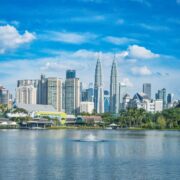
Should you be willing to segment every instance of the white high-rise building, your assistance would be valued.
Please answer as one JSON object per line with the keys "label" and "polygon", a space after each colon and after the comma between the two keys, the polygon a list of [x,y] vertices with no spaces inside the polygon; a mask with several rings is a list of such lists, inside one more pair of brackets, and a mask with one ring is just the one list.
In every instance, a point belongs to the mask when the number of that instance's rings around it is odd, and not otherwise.
{"label": "white high-rise building", "polygon": [[78,114],[80,110],[80,82],[79,78],[67,78],[65,81],[65,112],[68,114]]}
{"label": "white high-rise building", "polygon": [[83,101],[85,102],[81,102],[80,105],[80,113],[87,113],[92,114],[94,110],[94,102]]}
{"label": "white high-rise building", "polygon": [[62,80],[58,78],[54,77],[51,77],[47,78],[47,103],[48,105],[52,105],[57,111],[62,111]]}
{"label": "white high-rise building", "polygon": [[26,86],[20,86],[16,88],[16,102],[22,104],[36,104],[37,102],[37,88],[32,85],[28,85]]}
{"label": "white high-rise building", "polygon": [[98,113],[104,113],[104,92],[102,78],[102,68],[101,63],[99,59],[100,58],[98,58],[95,71],[95,76],[94,91],[94,103],[95,111]]}
{"label": "white high-rise building", "polygon": [[110,112],[113,113],[118,113],[119,111],[119,94],[118,79],[118,75],[117,66],[114,58],[112,65],[111,71],[110,82]]}

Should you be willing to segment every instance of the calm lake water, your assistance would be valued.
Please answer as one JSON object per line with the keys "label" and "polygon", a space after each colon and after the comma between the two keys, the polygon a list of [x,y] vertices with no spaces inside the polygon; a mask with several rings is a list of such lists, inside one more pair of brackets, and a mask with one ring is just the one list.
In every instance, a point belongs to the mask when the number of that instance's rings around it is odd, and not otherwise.
{"label": "calm lake water", "polygon": [[[180,131],[126,131],[104,130],[39,130],[0,130],[0,180],[6,180],[10,179],[15,180],[31,180],[35,179],[42,180],[50,179],[81,180],[85,179],[88,180],[95,179],[99,180],[134,179],[151,180],[155,179],[160,180],[160,179],[165,180],[180,179]],[[82,142],[72,141],[75,139],[83,139],[92,134],[100,139],[109,140],[106,142]]]}

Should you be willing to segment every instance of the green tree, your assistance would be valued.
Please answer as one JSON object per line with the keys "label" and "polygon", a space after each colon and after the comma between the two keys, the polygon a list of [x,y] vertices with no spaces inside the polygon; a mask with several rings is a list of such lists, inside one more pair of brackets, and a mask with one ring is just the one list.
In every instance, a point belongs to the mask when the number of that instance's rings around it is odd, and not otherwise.
{"label": "green tree", "polygon": [[166,127],[166,121],[164,117],[164,115],[163,117],[162,115],[158,117],[157,122],[157,127],[160,129],[162,129]]}

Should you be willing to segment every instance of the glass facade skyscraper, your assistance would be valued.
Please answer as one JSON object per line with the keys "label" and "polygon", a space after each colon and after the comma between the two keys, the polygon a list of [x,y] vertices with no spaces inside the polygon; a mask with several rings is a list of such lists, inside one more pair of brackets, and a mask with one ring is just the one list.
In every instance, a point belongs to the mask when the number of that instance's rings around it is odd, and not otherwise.
{"label": "glass facade skyscraper", "polygon": [[151,84],[149,83],[144,83],[143,86],[143,93],[144,93],[149,97],[147,98],[151,99]]}
{"label": "glass facade skyscraper", "polygon": [[76,78],[76,71],[74,70],[67,70],[66,73],[66,79]]}
{"label": "glass facade skyscraper", "polygon": [[111,71],[110,82],[110,112],[113,113],[118,113],[119,111],[119,94],[118,79],[118,77],[117,66],[115,60],[114,58],[112,65]]}
{"label": "glass facade skyscraper", "polygon": [[95,70],[95,76],[94,91],[94,100],[95,112],[98,113],[104,113],[104,92],[103,88],[102,75],[102,68],[101,63],[99,58],[98,58]]}

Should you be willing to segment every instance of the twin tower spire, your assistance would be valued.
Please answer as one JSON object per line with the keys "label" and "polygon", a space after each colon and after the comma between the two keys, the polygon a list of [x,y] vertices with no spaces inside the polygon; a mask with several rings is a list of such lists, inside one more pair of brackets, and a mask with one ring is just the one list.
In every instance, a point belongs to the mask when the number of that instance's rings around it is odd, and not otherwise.
{"label": "twin tower spire", "polygon": [[[94,101],[95,111],[98,113],[104,113],[104,90],[103,86],[102,71],[102,67],[100,59],[98,57],[95,71],[95,75],[94,92]],[[114,57],[111,69],[110,84],[110,112],[113,113],[118,113],[119,109],[119,105],[118,82],[118,74],[116,62]]]}

